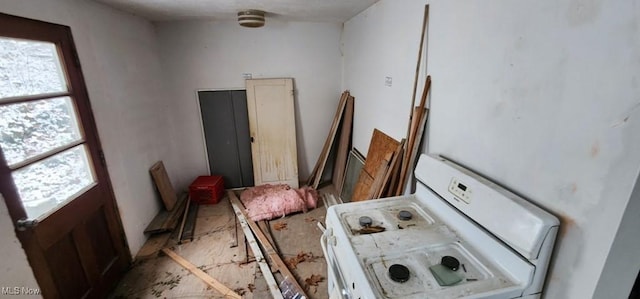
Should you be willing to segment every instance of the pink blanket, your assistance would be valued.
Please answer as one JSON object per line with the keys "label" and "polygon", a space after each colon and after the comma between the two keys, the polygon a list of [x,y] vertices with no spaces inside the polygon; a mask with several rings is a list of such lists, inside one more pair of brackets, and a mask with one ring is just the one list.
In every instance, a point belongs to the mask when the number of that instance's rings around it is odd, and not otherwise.
{"label": "pink blanket", "polygon": [[318,194],[316,190],[310,187],[306,187],[294,189],[285,184],[273,185],[267,184],[246,189],[241,193],[240,198],[246,209],[248,217],[254,221],[274,219],[273,218],[284,216],[291,213],[303,211],[306,212],[310,209],[316,208],[317,204]]}

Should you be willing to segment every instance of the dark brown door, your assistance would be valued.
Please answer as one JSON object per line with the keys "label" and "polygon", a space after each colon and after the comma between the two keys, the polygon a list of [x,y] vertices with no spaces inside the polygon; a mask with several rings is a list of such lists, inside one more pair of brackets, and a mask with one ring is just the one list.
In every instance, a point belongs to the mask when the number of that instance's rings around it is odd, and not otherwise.
{"label": "dark brown door", "polygon": [[0,14],[0,189],[16,228],[16,234],[21,242],[42,292],[45,298],[97,298],[106,296],[131,262],[105,165],[89,100],[69,27]]}

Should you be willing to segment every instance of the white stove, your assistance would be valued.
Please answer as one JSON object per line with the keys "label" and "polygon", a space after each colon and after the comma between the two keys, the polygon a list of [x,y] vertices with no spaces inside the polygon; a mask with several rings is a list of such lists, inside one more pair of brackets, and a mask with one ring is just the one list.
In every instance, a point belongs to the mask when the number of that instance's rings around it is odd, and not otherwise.
{"label": "white stove", "polygon": [[411,195],[335,205],[327,209],[326,228],[321,241],[328,263],[330,298],[537,298],[541,294],[559,223],[557,218],[529,202],[470,171],[440,157],[422,155],[415,170],[418,181],[416,193]]}

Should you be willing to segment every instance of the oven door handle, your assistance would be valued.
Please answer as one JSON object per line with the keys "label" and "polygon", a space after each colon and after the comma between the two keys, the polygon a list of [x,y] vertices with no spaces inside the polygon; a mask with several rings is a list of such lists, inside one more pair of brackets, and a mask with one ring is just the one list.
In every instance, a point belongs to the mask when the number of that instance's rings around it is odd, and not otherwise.
{"label": "oven door handle", "polygon": [[[338,267],[334,262],[335,258],[330,257],[328,254],[328,244],[327,240],[328,238],[327,231],[322,226],[319,222],[318,225],[321,229],[323,233],[321,237],[321,245],[323,252],[325,258],[327,262],[328,275],[332,277],[338,289],[338,293],[330,293],[329,299],[351,299],[351,295],[349,294],[348,290],[344,285],[343,277],[337,273],[335,267]],[[329,234],[331,231],[329,229]]]}

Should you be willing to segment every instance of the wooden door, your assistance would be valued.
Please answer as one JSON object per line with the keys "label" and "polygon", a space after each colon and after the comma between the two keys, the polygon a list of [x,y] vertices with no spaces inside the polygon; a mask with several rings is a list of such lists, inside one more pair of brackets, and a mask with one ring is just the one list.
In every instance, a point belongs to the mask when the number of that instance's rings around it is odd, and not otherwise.
{"label": "wooden door", "polygon": [[226,188],[250,187],[254,185],[249,128],[246,93],[244,90],[222,90],[218,91],[198,91],[198,96],[210,174],[223,176]]}
{"label": "wooden door", "polygon": [[254,79],[246,80],[247,102],[249,117],[250,133],[252,140],[251,148],[253,161],[254,179],[255,185],[285,183],[295,188],[299,187],[298,176],[297,157],[293,81],[290,77],[282,79]]}
{"label": "wooden door", "polygon": [[0,14],[0,123],[0,189],[15,225],[17,237],[21,242],[44,297],[49,298],[98,298],[106,296],[128,266],[131,260],[114,199],[86,89],[69,27]]}

